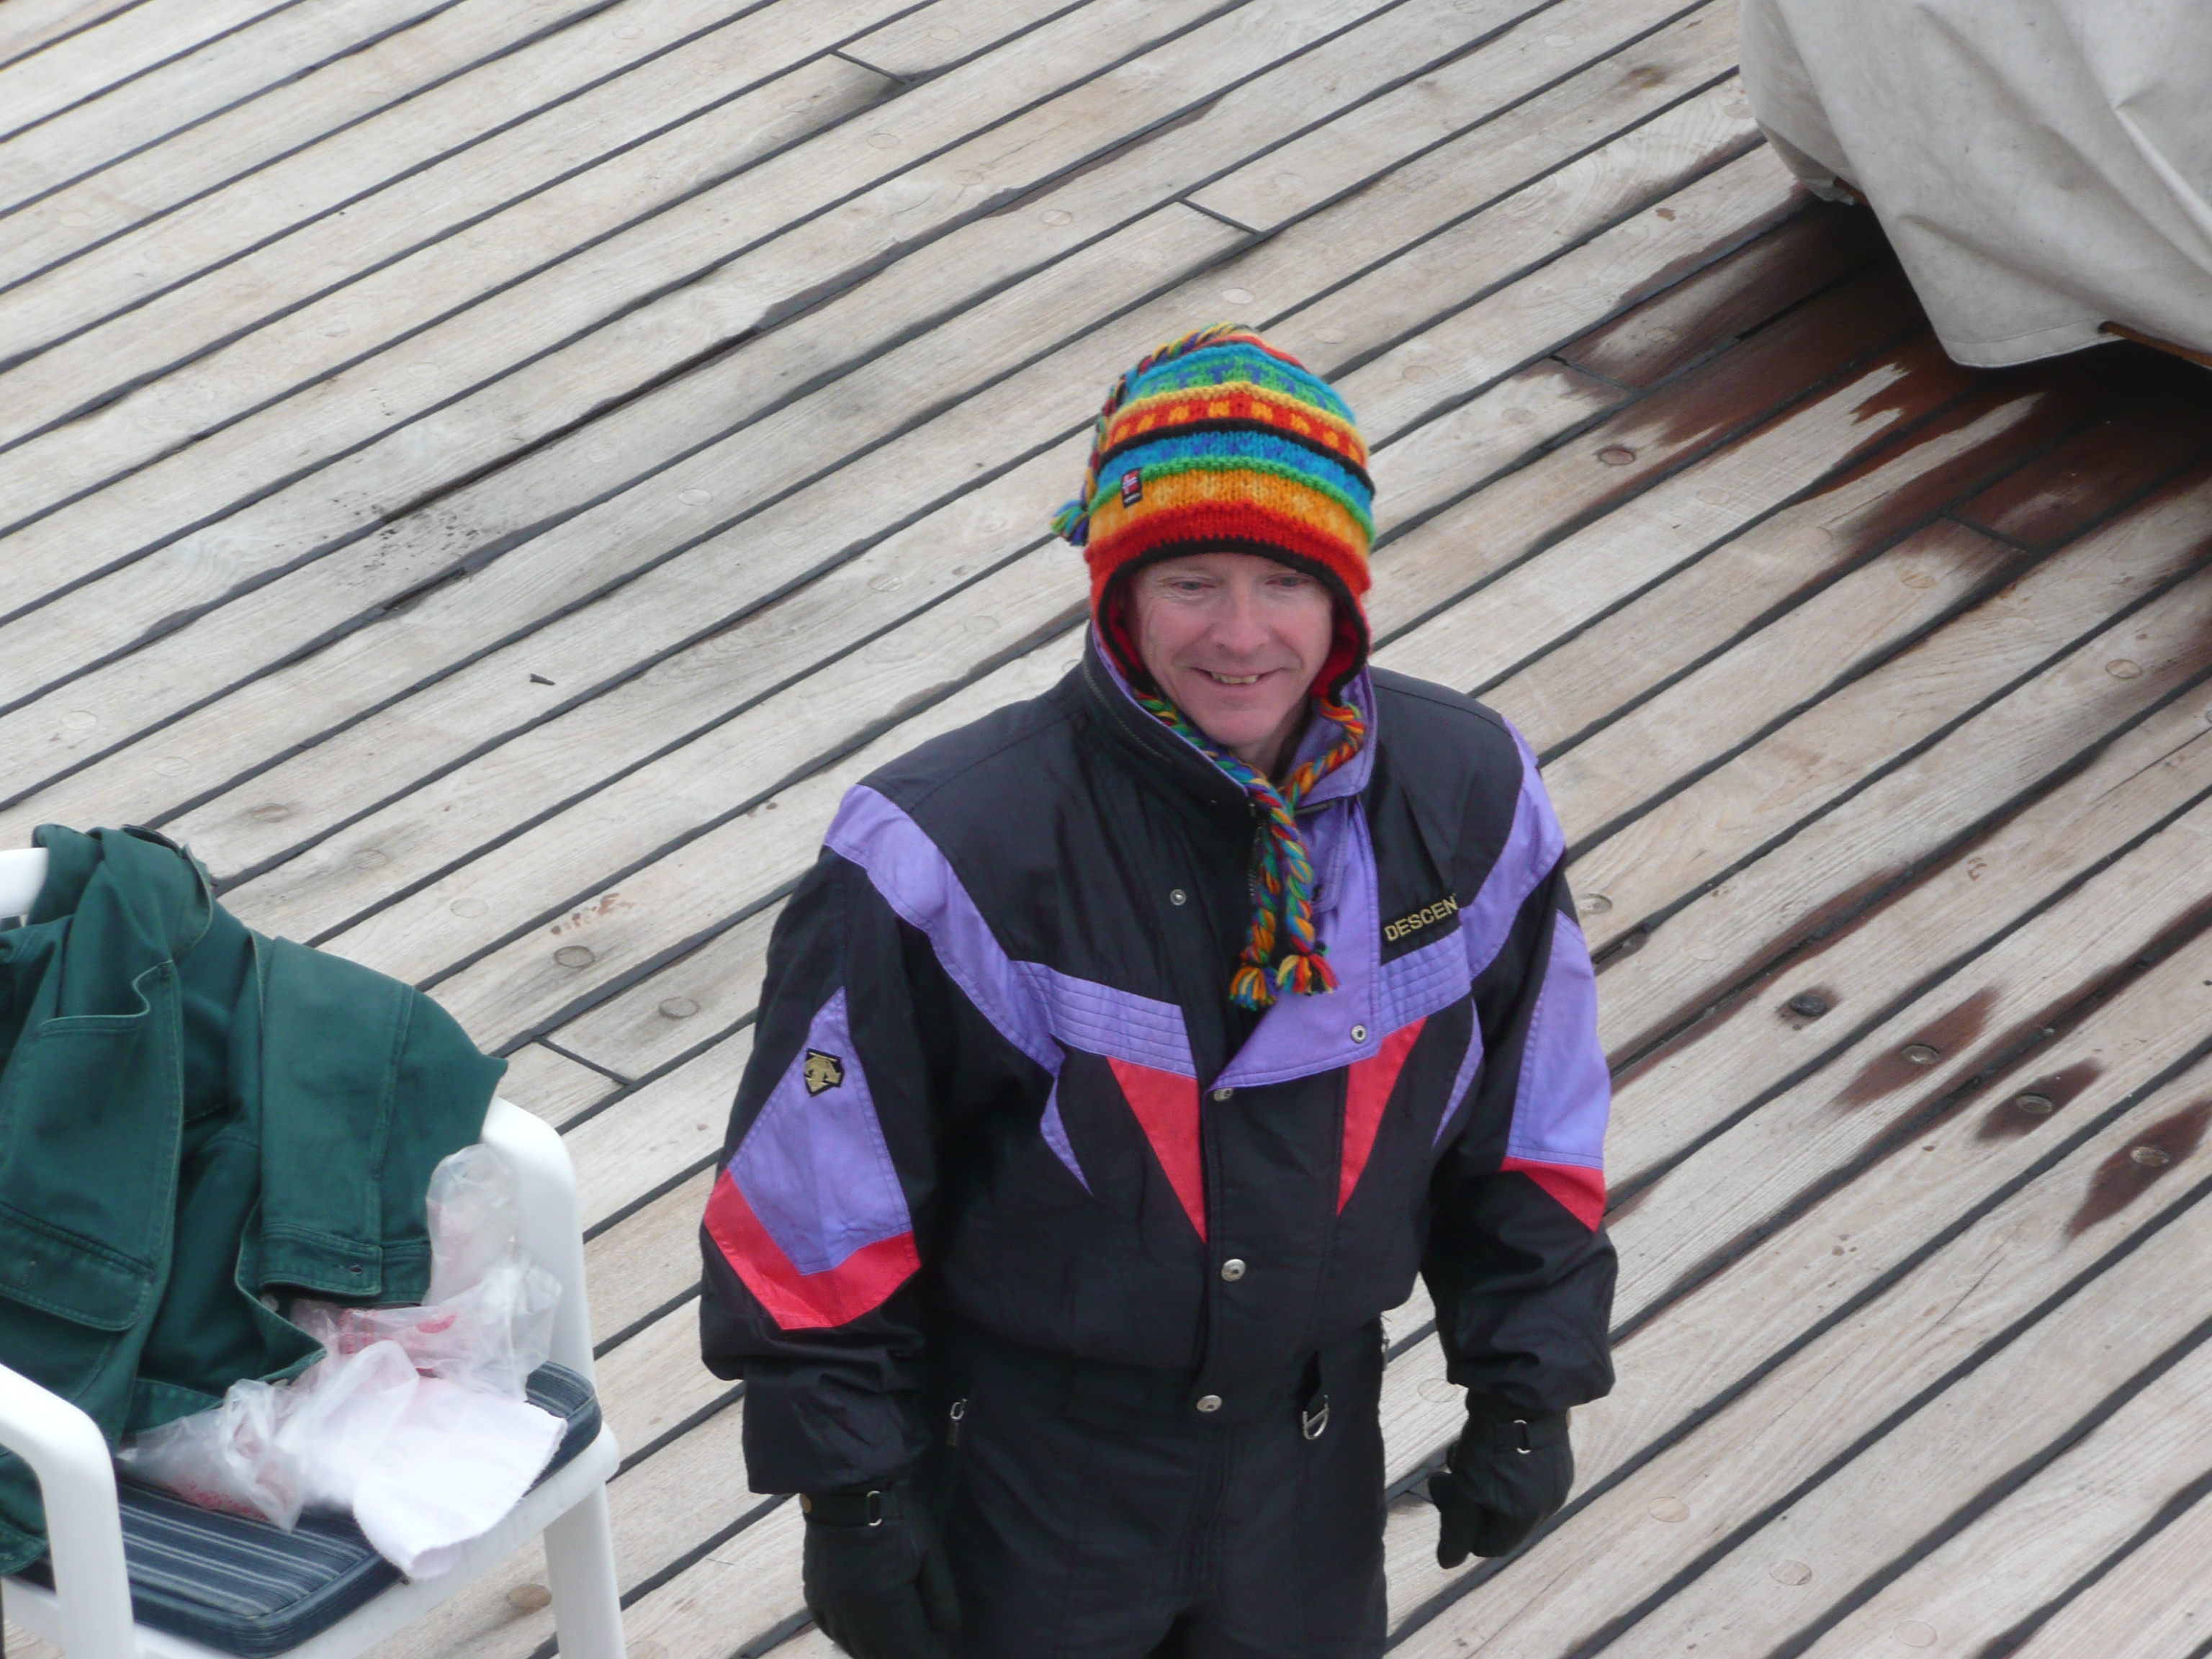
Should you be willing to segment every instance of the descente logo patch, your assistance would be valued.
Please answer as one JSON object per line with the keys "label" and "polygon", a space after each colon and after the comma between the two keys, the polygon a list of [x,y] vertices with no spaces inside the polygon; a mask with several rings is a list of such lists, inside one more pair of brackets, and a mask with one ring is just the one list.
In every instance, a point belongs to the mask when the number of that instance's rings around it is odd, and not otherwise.
{"label": "descente logo patch", "polygon": [[1394,943],[1420,930],[1444,921],[1455,915],[1459,908],[1456,900],[1449,896],[1384,926],[1383,937],[1385,943]]}

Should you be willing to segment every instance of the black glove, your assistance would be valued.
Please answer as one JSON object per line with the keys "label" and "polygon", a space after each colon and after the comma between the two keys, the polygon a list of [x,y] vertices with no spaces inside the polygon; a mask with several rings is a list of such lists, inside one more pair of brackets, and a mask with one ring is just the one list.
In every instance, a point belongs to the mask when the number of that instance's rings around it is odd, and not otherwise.
{"label": "black glove", "polygon": [[1484,1558],[1505,1554],[1519,1546],[1540,1522],[1563,1505],[1573,1484],[1573,1462],[1565,1413],[1522,1420],[1491,1414],[1471,1407],[1468,1424],[1448,1455],[1446,1469],[1431,1477],[1426,1490],[1441,1515],[1437,1558],[1440,1568],[1456,1568],[1472,1553]]}
{"label": "black glove", "polygon": [[800,1499],[806,1517],[802,1574],[805,1602],[823,1632],[855,1659],[943,1659],[947,1651],[941,1636],[958,1626],[959,1609],[939,1527],[915,1480],[908,1474],[876,1489],[808,1495]]}

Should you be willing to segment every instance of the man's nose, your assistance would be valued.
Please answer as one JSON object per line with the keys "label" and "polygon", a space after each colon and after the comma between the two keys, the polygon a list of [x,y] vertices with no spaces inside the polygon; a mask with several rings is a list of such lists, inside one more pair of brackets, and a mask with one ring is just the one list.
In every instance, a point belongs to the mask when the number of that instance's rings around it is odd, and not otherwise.
{"label": "man's nose", "polygon": [[1248,592],[1233,589],[1225,595],[1212,631],[1215,643],[1226,651],[1246,655],[1259,650],[1267,642],[1269,633],[1255,597]]}

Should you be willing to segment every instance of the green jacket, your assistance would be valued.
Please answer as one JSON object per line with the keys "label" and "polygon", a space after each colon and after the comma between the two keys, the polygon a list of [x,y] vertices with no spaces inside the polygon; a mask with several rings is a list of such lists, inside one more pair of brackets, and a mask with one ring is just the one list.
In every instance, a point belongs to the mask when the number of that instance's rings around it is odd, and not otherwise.
{"label": "green jacket", "polygon": [[[234,1380],[296,1375],[320,1350],[275,1309],[289,1291],[360,1304],[418,1302],[428,1286],[426,1184],[438,1160],[476,1139],[504,1062],[482,1055],[452,1018],[412,988],[337,957],[252,933],[215,902],[207,875],[183,849],[147,830],[75,831],[47,824],[34,837],[50,853],[49,876],[27,925],[0,933],[0,1361],[79,1405],[114,1443],[122,1436],[215,1405]],[[27,1467],[0,1453],[0,1571],[15,1571],[44,1553],[43,1511]]]}

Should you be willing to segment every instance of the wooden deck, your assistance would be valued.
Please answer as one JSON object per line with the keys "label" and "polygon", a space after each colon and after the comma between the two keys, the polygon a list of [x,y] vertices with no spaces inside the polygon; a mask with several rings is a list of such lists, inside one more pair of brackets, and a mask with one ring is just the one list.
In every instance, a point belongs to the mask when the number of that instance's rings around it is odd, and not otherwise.
{"label": "wooden deck", "polygon": [[[1868,216],[1808,202],[1761,143],[1737,86],[1732,0],[3,0],[0,32],[0,845],[45,822],[155,823],[191,845],[251,925],[329,947],[428,988],[513,1066],[506,1092],[563,1127],[581,1173],[606,1407],[628,1455],[611,1495],[637,1659],[828,1655],[799,1601],[794,1506],[744,1491],[740,1392],[696,1364],[695,1225],[749,1036],[767,933],[843,788],[886,757],[1054,680],[1078,651],[1080,564],[1042,526],[1076,480],[1102,387],[1157,339],[1224,316],[1260,324],[1341,387],[1376,449],[1378,660],[1484,696],[1529,733],[1567,824],[1616,1075],[1619,1390],[1575,1419],[1582,1485],[1559,1522],[1506,1565],[1442,1574],[1416,1482],[1461,1418],[1421,1305],[1399,1311],[1387,1395],[1392,1616],[1402,1655],[2180,1658],[2212,1653],[2212,378],[2128,344],[1996,375],[1947,362]],[[534,1552],[384,1650],[388,1659],[538,1659],[552,1650]]]}

